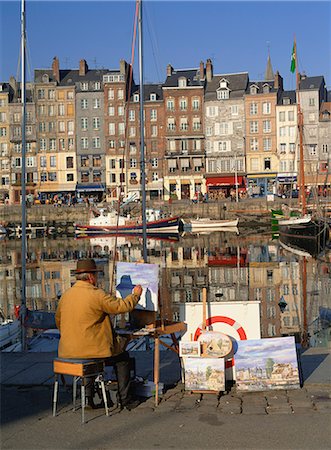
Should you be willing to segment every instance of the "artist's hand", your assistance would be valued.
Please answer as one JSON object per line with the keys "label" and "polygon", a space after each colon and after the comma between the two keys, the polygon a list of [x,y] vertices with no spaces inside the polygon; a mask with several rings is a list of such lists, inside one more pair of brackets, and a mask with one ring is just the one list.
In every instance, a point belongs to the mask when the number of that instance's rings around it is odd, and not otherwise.
{"label": "artist's hand", "polygon": [[133,290],[133,294],[137,295],[137,296],[141,297],[142,291],[143,290],[141,285],[136,285]]}

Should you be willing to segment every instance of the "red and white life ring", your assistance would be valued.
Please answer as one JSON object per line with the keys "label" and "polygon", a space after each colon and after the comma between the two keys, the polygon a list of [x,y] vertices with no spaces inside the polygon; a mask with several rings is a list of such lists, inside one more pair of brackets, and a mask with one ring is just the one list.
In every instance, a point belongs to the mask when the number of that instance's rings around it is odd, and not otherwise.
{"label": "red and white life ring", "polygon": [[[239,340],[247,340],[247,336],[245,331],[241,324],[238,323],[238,322],[231,318],[224,316],[215,316],[208,318],[206,321],[206,325],[207,327],[215,323],[224,323],[228,325],[229,325],[235,329],[239,336]],[[194,341],[197,341],[199,337],[203,330],[202,329],[202,323],[197,329],[195,332],[194,337]],[[233,367],[234,363],[234,358],[232,358],[227,361],[226,360],[225,368],[229,368]]]}

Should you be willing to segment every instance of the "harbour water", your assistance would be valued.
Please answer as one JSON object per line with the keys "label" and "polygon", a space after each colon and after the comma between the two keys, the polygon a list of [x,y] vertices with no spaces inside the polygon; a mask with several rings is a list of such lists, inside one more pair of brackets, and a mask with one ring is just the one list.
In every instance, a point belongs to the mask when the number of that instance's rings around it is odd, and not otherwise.
{"label": "harbour water", "polygon": [[[261,337],[294,335],[299,343],[304,332],[308,332],[310,346],[330,346],[330,326],[325,313],[331,309],[331,250],[318,258],[299,256],[282,248],[277,239],[273,239],[269,229],[261,229],[243,232],[220,232],[189,234],[168,240],[148,239],[148,262],[158,264],[160,268],[160,307],[163,317],[170,320],[180,320],[180,303],[202,301],[202,290],[206,287],[208,302],[260,301]],[[55,311],[61,294],[75,281],[74,272],[78,258],[93,257],[104,271],[99,278],[99,286],[111,291],[115,281],[116,261],[136,262],[142,261],[142,238],[110,237],[78,239],[73,237],[29,239],[27,267],[27,307],[31,310]],[[21,241],[4,239],[0,243],[0,307],[4,317],[13,319],[16,305],[20,305]]]}

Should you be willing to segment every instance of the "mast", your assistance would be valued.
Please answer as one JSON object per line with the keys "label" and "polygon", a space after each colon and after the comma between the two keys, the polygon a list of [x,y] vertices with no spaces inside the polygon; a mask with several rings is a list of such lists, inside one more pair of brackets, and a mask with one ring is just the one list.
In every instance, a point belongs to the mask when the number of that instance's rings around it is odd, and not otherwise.
{"label": "mast", "polygon": [[138,0],[139,2],[139,9],[138,32],[139,60],[139,72],[140,94],[140,160],[141,180],[142,202],[142,213],[143,235],[143,259],[146,264],[147,261],[147,238],[146,215],[146,185],[145,162],[145,154],[144,131],[144,96],[143,63],[143,41],[142,18],[142,0]]}
{"label": "mast", "polygon": [[24,326],[26,315],[26,260],[27,256],[26,229],[27,218],[26,217],[26,32],[25,9],[25,0],[22,0],[21,11],[21,92],[22,114],[21,126],[22,140],[22,166],[21,189],[22,226],[21,266],[21,301],[20,316],[22,327],[22,333],[21,337],[22,343],[22,351],[24,351],[26,347],[26,339]]}
{"label": "mast", "polygon": [[299,135],[299,167],[300,179],[299,188],[300,186],[299,205],[301,202],[301,209],[304,216],[306,213],[306,199],[305,188],[304,165],[304,159],[303,136],[303,114],[301,109],[300,100],[300,94],[299,90],[300,84],[300,75],[298,71],[297,57],[296,40],[294,40],[295,61],[296,75],[297,106],[298,127]]}

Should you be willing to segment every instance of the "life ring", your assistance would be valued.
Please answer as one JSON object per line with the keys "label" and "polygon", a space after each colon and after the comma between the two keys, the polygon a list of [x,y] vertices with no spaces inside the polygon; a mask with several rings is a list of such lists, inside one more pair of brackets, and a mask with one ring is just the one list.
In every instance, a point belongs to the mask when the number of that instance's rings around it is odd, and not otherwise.
{"label": "life ring", "polygon": [[[241,324],[238,323],[238,322],[231,318],[224,316],[215,316],[208,318],[206,321],[206,326],[209,326],[215,323],[225,323],[229,325],[235,329],[239,336],[240,340],[247,340],[247,336],[245,331]],[[200,325],[197,329],[194,335],[194,341],[197,341],[199,336],[202,332],[202,325]],[[225,362],[225,368],[230,368],[234,366],[234,358],[232,358]]]}

